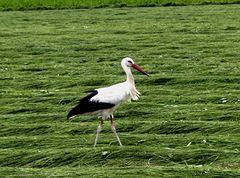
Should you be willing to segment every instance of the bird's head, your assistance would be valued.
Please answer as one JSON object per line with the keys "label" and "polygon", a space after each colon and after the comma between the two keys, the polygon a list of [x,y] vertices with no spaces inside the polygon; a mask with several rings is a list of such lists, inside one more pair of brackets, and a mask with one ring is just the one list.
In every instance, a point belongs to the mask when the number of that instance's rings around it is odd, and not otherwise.
{"label": "bird's head", "polygon": [[122,58],[121,64],[124,70],[126,68],[131,68],[131,67],[137,70],[143,74],[149,76],[141,67],[134,63],[136,62],[132,61],[134,60],[128,57],[127,57],[123,59]]}

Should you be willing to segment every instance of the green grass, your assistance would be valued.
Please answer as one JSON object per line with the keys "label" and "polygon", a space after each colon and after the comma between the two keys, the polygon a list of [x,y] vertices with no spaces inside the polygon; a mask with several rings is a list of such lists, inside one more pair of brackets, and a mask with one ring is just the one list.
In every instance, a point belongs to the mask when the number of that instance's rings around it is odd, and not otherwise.
{"label": "green grass", "polygon": [[[205,6],[160,7],[150,8],[113,8],[80,10],[38,11],[18,11],[0,12],[0,61],[1,65],[0,80],[0,177],[120,177],[240,177],[240,155],[239,151],[240,123],[239,68],[240,30],[239,5],[217,6]],[[97,148],[93,147],[98,120],[90,116],[79,117],[71,122],[66,120],[67,112],[76,104],[78,99],[85,95],[84,91],[113,84],[126,79],[119,63],[124,56],[130,56],[149,73],[150,78],[134,72],[137,88],[143,93],[139,101],[125,104],[116,110],[115,115],[118,132],[124,146],[120,148],[112,133],[108,122],[106,122]]]}
{"label": "green grass", "polygon": [[143,7],[164,6],[173,6],[194,5],[217,4],[236,4],[240,3],[240,0],[9,0],[1,0],[0,3],[0,10],[28,10],[51,9],[80,9],[90,8],[113,7],[140,7],[145,6]]}

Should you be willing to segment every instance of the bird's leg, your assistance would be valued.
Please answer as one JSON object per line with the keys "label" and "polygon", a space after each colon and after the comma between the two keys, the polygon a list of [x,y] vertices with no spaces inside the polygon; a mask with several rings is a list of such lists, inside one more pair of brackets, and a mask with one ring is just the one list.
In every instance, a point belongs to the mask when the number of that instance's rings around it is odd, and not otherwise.
{"label": "bird's leg", "polygon": [[95,148],[98,141],[98,138],[103,126],[103,119],[101,118],[100,122],[97,128],[97,132],[95,140],[94,146]]}
{"label": "bird's leg", "polygon": [[118,135],[115,127],[113,121],[113,115],[110,115],[111,128],[116,137],[118,141],[120,146],[122,146],[122,144]]}

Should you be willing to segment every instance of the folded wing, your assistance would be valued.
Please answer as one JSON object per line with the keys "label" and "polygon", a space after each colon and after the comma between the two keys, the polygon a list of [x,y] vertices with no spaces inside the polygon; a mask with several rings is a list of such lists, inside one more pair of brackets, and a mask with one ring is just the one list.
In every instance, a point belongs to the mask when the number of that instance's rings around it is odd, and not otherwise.
{"label": "folded wing", "polygon": [[80,114],[92,113],[100,110],[109,109],[115,106],[115,104],[111,103],[98,101],[96,100],[92,100],[93,97],[99,94],[97,90],[92,90],[90,94],[80,100],[77,106],[76,106],[72,109],[70,111],[67,116],[68,119]]}

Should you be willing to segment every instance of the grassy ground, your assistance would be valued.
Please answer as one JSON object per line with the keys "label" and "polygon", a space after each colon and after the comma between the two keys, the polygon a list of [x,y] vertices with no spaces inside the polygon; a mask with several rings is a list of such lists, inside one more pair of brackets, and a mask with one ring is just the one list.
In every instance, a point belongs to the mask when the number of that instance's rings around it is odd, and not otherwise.
{"label": "grassy ground", "polygon": [[113,7],[137,7],[142,6],[146,7],[157,6],[172,6],[193,5],[216,4],[236,4],[240,3],[240,0],[53,0],[9,0],[1,0],[0,3],[0,10],[17,10],[50,9],[69,9],[90,8]]}
{"label": "grassy ground", "polygon": [[[1,65],[0,80],[0,172],[2,177],[51,177],[55,176],[72,177],[190,177],[240,177],[240,155],[239,151],[240,139],[239,111],[240,107],[239,84],[239,60],[240,38],[239,5],[230,6],[200,6],[145,8],[137,8],[45,11],[21,11],[0,12],[0,61]],[[70,108],[74,106],[79,98],[85,95],[83,91],[113,84],[125,80],[120,64],[120,59],[129,55],[152,76],[147,77],[134,72],[138,89],[143,93],[139,101],[123,105],[115,112],[116,125],[124,147],[119,147],[109,127],[106,121],[97,149],[92,148],[98,121],[95,117],[83,116],[71,122],[66,120],[66,115]]]}

